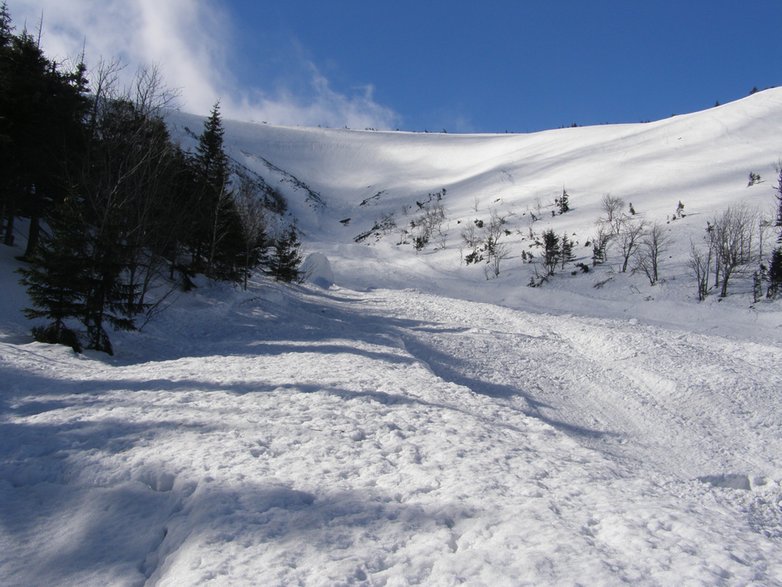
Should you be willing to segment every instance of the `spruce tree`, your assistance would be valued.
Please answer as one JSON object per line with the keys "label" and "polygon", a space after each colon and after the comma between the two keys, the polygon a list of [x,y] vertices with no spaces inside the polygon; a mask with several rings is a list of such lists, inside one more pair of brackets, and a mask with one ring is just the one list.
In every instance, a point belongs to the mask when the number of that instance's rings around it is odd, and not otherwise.
{"label": "spruce tree", "polygon": [[[85,66],[80,63],[73,72],[64,72],[56,62],[47,59],[35,38],[24,31],[19,35],[11,37],[10,45],[3,48],[3,96],[0,100],[0,117],[7,129],[0,132],[7,135],[8,144],[5,161],[6,188],[5,207],[5,244],[12,244],[14,219],[18,215],[30,217],[26,256],[31,255],[37,245],[40,223],[49,213],[54,205],[66,196],[68,176],[73,173],[73,164],[81,154],[83,117],[87,109]],[[7,32],[2,32],[0,36],[7,37]]]}
{"label": "spruce tree", "polygon": [[213,107],[208,118],[204,123],[204,127],[199,139],[196,149],[195,163],[197,169],[212,190],[217,191],[223,188],[228,181],[230,169],[228,159],[224,149],[224,131],[221,118],[219,101]]}
{"label": "spruce tree", "polygon": [[77,336],[67,325],[68,319],[81,319],[85,312],[89,278],[88,250],[83,219],[79,210],[69,202],[60,208],[60,212],[49,221],[51,236],[44,236],[34,255],[29,260],[29,265],[19,270],[22,275],[21,283],[26,286],[33,307],[24,310],[25,316],[31,319],[45,318],[51,322],[47,326],[33,328],[33,334],[37,341],[68,345],[78,352],[82,349]]}
{"label": "spruce tree", "polygon": [[297,232],[296,227],[292,225],[287,231],[276,240],[269,261],[268,273],[274,277],[278,281],[290,282],[299,281],[301,277],[300,266],[302,260],[300,249],[300,243]]}
{"label": "spruce tree", "polygon": [[555,199],[555,203],[557,204],[558,208],[560,214],[564,214],[570,210],[569,203],[569,196],[564,187],[560,198]]}
{"label": "spruce tree", "polygon": [[194,256],[205,255],[207,275],[221,279],[230,279],[235,271],[235,255],[241,248],[241,228],[237,218],[230,187],[230,167],[228,158],[224,150],[224,132],[218,102],[214,105],[201,133],[193,162],[196,177],[199,183],[198,216],[196,223],[196,238]]}
{"label": "spruce tree", "polygon": [[560,255],[561,259],[561,267],[564,271],[565,264],[574,260],[573,249],[573,243],[568,239],[567,234],[563,234],[561,240],[561,251]]}
{"label": "spruce tree", "polygon": [[[3,163],[4,173],[0,174],[0,230],[4,222],[9,216],[9,209],[11,205],[10,197],[12,169],[12,153],[9,116],[10,104],[9,75],[11,54],[10,49],[13,28],[5,1],[0,7],[0,159]],[[4,231],[2,237],[5,244],[10,244],[6,241],[12,238],[12,234],[8,237]]]}
{"label": "spruce tree", "polygon": [[544,258],[543,261],[547,271],[547,275],[552,275],[555,271],[556,267],[560,260],[561,256],[560,240],[553,230],[549,229],[543,233]]}
{"label": "spruce tree", "polygon": [[768,273],[769,286],[767,292],[767,297],[774,300],[781,291],[782,293],[782,245],[773,250]]}

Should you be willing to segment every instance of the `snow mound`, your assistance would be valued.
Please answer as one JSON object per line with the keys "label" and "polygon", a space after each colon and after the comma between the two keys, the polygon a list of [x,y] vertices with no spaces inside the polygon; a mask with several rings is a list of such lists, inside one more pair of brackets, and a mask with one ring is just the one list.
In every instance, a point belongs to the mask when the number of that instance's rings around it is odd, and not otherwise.
{"label": "snow mound", "polygon": [[327,289],[334,284],[334,275],[328,258],[322,253],[315,252],[308,255],[302,264],[302,271],[305,277],[305,280],[322,288]]}

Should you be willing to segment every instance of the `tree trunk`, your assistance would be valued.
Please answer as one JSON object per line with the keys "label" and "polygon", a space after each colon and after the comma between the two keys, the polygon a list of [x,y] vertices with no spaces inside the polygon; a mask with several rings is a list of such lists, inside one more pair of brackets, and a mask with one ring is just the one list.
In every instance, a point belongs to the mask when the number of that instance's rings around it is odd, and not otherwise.
{"label": "tree trunk", "polygon": [[35,253],[38,247],[40,232],[40,220],[38,214],[33,214],[30,219],[30,224],[28,234],[28,240],[26,249],[24,255],[25,258],[31,258]]}
{"label": "tree trunk", "polygon": [[14,236],[13,232],[14,222],[15,216],[9,205],[9,211],[7,216],[7,220],[6,229],[3,241],[5,245],[9,246],[13,246],[14,242]]}

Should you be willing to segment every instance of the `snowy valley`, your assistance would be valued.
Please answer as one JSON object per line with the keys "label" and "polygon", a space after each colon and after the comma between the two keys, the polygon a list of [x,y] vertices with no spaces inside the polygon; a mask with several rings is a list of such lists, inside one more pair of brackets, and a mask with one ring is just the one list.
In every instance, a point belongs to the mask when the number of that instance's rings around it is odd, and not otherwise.
{"label": "snowy valley", "polygon": [[[707,225],[727,208],[742,204],[757,212],[756,246],[768,257],[776,239],[774,197],[782,154],[782,89],[771,89],[713,109],[649,123],[561,129],[523,135],[460,135],[280,127],[225,121],[229,156],[284,194],[312,261],[306,282],[288,287],[256,275],[246,291],[200,278],[194,291],[175,294],[139,332],[112,334],[115,356],[33,342],[22,309],[30,304],[17,276],[19,245],[0,249],[3,302],[0,313],[0,582],[7,585],[408,585],[673,585],[782,585],[782,300],[753,299],[752,267],[736,274],[724,299],[714,290],[700,303],[690,263],[691,242],[703,247]],[[606,194],[623,200],[619,213],[632,222],[657,223],[668,240],[654,286],[642,270],[624,272],[616,239],[608,244],[605,261],[593,266],[593,248]],[[505,251],[498,264],[464,262],[472,250],[465,236],[490,224],[502,218],[497,236]],[[573,240],[573,258],[544,280],[540,239],[547,229]],[[186,143],[201,119],[176,112],[168,119],[174,135]],[[437,207],[440,221],[423,246],[415,247],[424,215]],[[558,207],[564,191],[569,195],[569,211]]]}

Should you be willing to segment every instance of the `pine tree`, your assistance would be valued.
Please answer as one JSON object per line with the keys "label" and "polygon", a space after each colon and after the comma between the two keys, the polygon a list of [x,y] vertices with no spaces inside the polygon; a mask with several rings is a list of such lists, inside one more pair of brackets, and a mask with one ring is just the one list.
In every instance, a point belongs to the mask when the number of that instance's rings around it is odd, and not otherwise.
{"label": "pine tree", "polygon": [[204,128],[200,136],[193,162],[196,176],[200,186],[196,232],[195,255],[206,254],[206,271],[210,276],[223,279],[230,278],[233,272],[226,269],[235,268],[234,252],[241,249],[242,234],[240,224],[237,220],[230,187],[230,167],[228,158],[224,150],[224,133],[218,103],[214,105],[210,115],[204,124]]}
{"label": "pine tree", "polygon": [[564,214],[570,210],[569,203],[569,196],[564,187],[560,198],[555,198],[555,204],[558,208],[559,214]]}
{"label": "pine tree", "polygon": [[567,234],[563,234],[561,240],[561,252],[560,256],[561,260],[561,267],[564,271],[565,264],[574,260],[573,249],[573,243],[568,239]]}
{"label": "pine tree", "polygon": [[297,232],[296,227],[292,225],[287,232],[278,238],[275,242],[269,262],[268,273],[274,277],[279,281],[290,282],[297,281],[301,278],[301,273],[299,268],[302,260],[300,249],[300,243]]}
{"label": "pine tree", "polygon": [[47,343],[64,344],[78,352],[82,349],[77,336],[67,325],[68,319],[80,319],[84,315],[89,273],[87,244],[84,234],[83,219],[77,208],[68,203],[61,208],[60,214],[50,220],[51,236],[44,236],[28,266],[19,270],[22,275],[21,283],[26,286],[33,307],[24,310],[25,316],[31,319],[45,318],[51,321],[46,327],[37,327],[32,330],[36,340]]}
{"label": "pine tree", "polygon": [[11,17],[7,7],[7,2],[4,1],[0,6],[0,47],[5,47],[10,44],[12,35],[13,27]]}
{"label": "pine tree", "polygon": [[767,297],[774,300],[782,290],[782,245],[773,251],[768,271],[769,286],[767,292]]}
{"label": "pine tree", "polygon": [[547,275],[552,275],[555,271],[557,265],[561,258],[560,238],[550,229],[543,233],[544,258],[543,261],[547,271]]}
{"label": "pine tree", "polygon": [[[10,212],[11,204],[11,178],[13,170],[13,163],[9,116],[10,106],[10,94],[9,81],[11,45],[13,27],[6,3],[0,4],[0,159],[3,163],[4,172],[0,176],[0,229],[2,229],[2,223],[8,218],[12,218]],[[5,244],[12,244],[13,234],[5,232],[2,237]]]}
{"label": "pine tree", "polygon": [[66,196],[68,175],[73,172],[73,163],[79,158],[83,141],[82,124],[87,105],[85,67],[80,63],[73,72],[63,72],[57,63],[46,58],[37,40],[25,31],[12,38],[10,44],[2,51],[5,57],[4,76],[5,95],[0,101],[0,119],[5,120],[10,147],[6,161],[6,225],[5,244],[12,244],[14,217],[18,215],[30,217],[26,256],[32,255],[37,244],[41,220],[47,216],[54,205]]}
{"label": "pine tree", "polygon": [[228,181],[230,169],[228,159],[224,149],[224,129],[222,125],[219,101],[213,107],[206,121],[197,146],[195,159],[196,167],[210,188],[216,192],[224,188]]}

